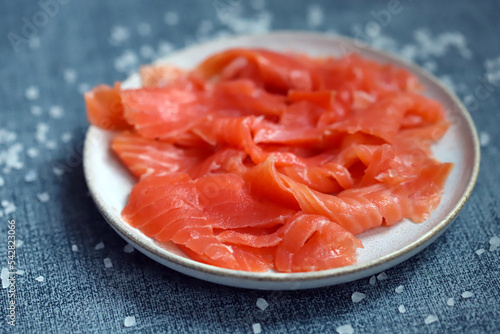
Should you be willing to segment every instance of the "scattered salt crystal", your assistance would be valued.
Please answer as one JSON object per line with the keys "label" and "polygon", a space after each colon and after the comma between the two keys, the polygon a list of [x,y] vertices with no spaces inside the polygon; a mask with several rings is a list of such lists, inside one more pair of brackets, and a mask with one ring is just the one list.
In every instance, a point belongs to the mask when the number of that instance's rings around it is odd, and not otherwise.
{"label": "scattered salt crystal", "polygon": [[112,268],[113,266],[111,260],[108,258],[104,258],[104,262],[105,268]]}
{"label": "scattered salt crystal", "polygon": [[17,269],[16,274],[19,275],[24,275],[25,271],[20,269]]}
{"label": "scattered salt crystal", "polygon": [[165,55],[173,51],[174,50],[174,46],[170,42],[164,41],[160,41],[159,45],[158,46],[158,53],[161,55]]}
{"label": "scattered salt crystal", "polygon": [[136,67],[138,62],[138,58],[136,54],[131,50],[125,50],[120,56],[115,59],[114,64],[115,69],[120,72],[127,72],[132,70]]}
{"label": "scattered salt crystal", "polygon": [[481,132],[479,135],[480,144],[482,147],[486,147],[490,142],[490,136],[489,134],[485,132]]}
{"label": "scattered salt crystal", "polygon": [[71,246],[71,250],[74,252],[77,252],[78,250],[78,246],[74,244]]}
{"label": "scattered salt crystal", "polygon": [[128,29],[122,26],[116,26],[112,28],[111,32],[110,43],[113,45],[117,45],[128,39],[130,35]]}
{"label": "scattered salt crystal", "polygon": [[406,309],[404,305],[400,305],[398,308],[399,312],[401,313],[405,313],[406,311]]}
{"label": "scattered salt crystal", "polygon": [[64,108],[63,110],[62,106],[56,105],[50,107],[49,112],[50,117],[55,118],[53,119],[58,119],[62,118],[64,114]]}
{"label": "scattered salt crystal", "polygon": [[14,141],[17,137],[16,133],[5,129],[0,129],[0,144],[7,143]]}
{"label": "scattered salt crystal", "polygon": [[68,132],[66,132],[61,135],[61,140],[63,143],[67,143],[71,141],[72,137],[72,134]]}
{"label": "scattered salt crystal", "polygon": [[45,203],[49,201],[50,199],[50,195],[46,192],[41,193],[37,194],[37,197],[40,202]]}
{"label": "scattered salt crystal", "polygon": [[490,238],[489,243],[490,244],[489,251],[492,252],[496,250],[500,245],[500,238],[496,236],[494,236]]}
{"label": "scattered salt crystal", "polygon": [[16,248],[19,248],[23,246],[24,243],[25,242],[19,239],[17,239],[16,238],[15,243]]}
{"label": "scattered salt crystal", "polygon": [[256,302],[256,305],[259,309],[264,310],[269,306],[268,302],[264,299],[262,298],[258,298]]}
{"label": "scattered salt crystal", "polygon": [[8,268],[2,268],[1,271],[1,275],[0,273],[2,284],[2,288],[8,288],[10,285],[9,276],[9,272]]}
{"label": "scattered salt crystal", "polygon": [[478,255],[480,255],[484,253],[485,251],[486,250],[482,248],[477,250],[474,252]]}
{"label": "scattered salt crystal", "polygon": [[78,90],[80,94],[83,94],[89,91],[90,89],[90,85],[86,83],[80,83],[78,86]]}
{"label": "scattered salt crystal", "polygon": [[58,167],[53,167],[52,172],[53,170],[53,173],[57,176],[62,176],[64,174],[64,170]]}
{"label": "scattered salt crystal", "polygon": [[486,78],[491,84],[496,85],[500,82],[500,57],[499,57],[495,59],[490,59],[486,60],[484,66],[486,70],[486,74],[485,76]]}
{"label": "scattered salt crystal", "polygon": [[366,295],[362,293],[358,292],[354,292],[351,297],[352,301],[355,303],[359,303],[361,301],[366,298]]}
{"label": "scattered salt crystal", "polygon": [[133,246],[129,244],[125,245],[123,249],[125,253],[132,253],[134,250]]}
{"label": "scattered salt crystal", "polygon": [[261,324],[259,323],[256,323],[252,324],[253,333],[256,334],[258,334],[262,332]]}
{"label": "scattered salt crystal", "polygon": [[24,164],[21,158],[21,153],[23,150],[23,145],[20,143],[14,143],[6,149],[0,152],[0,166],[4,165],[2,171],[5,173],[9,173],[13,169],[19,170],[23,168]]}
{"label": "scattered salt crystal", "polygon": [[63,76],[66,83],[70,84],[76,82],[77,76],[77,72],[73,69],[67,69],[63,72]]}
{"label": "scattered salt crystal", "polygon": [[0,187],[4,186],[5,185],[5,181],[1,175],[0,177]]}
{"label": "scattered salt crystal", "polygon": [[469,291],[466,291],[461,294],[462,298],[470,298],[474,296],[474,293],[473,293]]}
{"label": "scattered salt crystal", "polygon": [[43,143],[46,141],[46,137],[49,130],[49,126],[45,123],[41,122],[42,123],[38,123],[36,127],[35,138],[39,143]]}
{"label": "scattered salt crystal", "polygon": [[43,276],[39,276],[36,278],[34,279],[39,282],[43,282],[44,281],[44,277]]}
{"label": "scattered salt crystal", "polygon": [[27,154],[30,158],[34,158],[37,157],[39,152],[38,151],[36,148],[30,148],[27,150]]}
{"label": "scattered salt crystal", "polygon": [[138,33],[142,36],[146,36],[150,34],[151,32],[151,25],[147,23],[143,22],[139,24],[137,28],[138,29]]}
{"label": "scattered salt crystal", "polygon": [[380,273],[377,277],[377,278],[379,281],[386,280],[388,277],[386,273],[384,272]]}
{"label": "scattered salt crystal", "polygon": [[31,86],[27,88],[25,92],[25,98],[32,101],[38,99],[40,94],[39,88],[36,86]]}
{"label": "scattered salt crystal", "polygon": [[54,140],[50,140],[46,142],[45,145],[46,148],[51,150],[55,150],[57,148],[57,144]]}
{"label": "scattered salt crystal", "polygon": [[99,250],[104,248],[105,246],[103,242],[99,242],[99,243],[95,245],[94,250]]}
{"label": "scattered salt crystal", "polygon": [[171,25],[172,26],[178,24],[179,20],[179,16],[178,13],[174,12],[166,12],[164,16],[164,21],[167,25]]}
{"label": "scattered salt crystal", "polygon": [[402,285],[398,286],[395,290],[395,292],[399,294],[403,292],[404,288],[404,287],[405,286]]}
{"label": "scattered salt crystal", "polygon": [[41,41],[39,37],[32,37],[34,38],[30,38],[28,42],[28,46],[32,49],[38,48],[41,44]]}
{"label": "scattered salt crystal", "polygon": [[423,66],[425,69],[431,72],[433,72],[437,70],[437,63],[434,61],[428,61],[424,63]]}
{"label": "scattered salt crystal", "polygon": [[27,172],[24,178],[25,182],[26,182],[30,183],[35,181],[37,178],[37,172],[35,170],[31,170]]}
{"label": "scattered salt crystal", "polygon": [[447,303],[448,306],[454,306],[455,303],[454,298],[449,298],[446,303]]}
{"label": "scattered salt crystal", "polygon": [[132,327],[136,325],[136,321],[135,316],[127,316],[124,320],[124,326],[127,327]]}
{"label": "scattered salt crystal", "polygon": [[437,317],[433,315],[430,315],[426,317],[424,321],[426,325],[428,325],[439,320],[438,319]]}
{"label": "scattered salt crystal", "polygon": [[147,45],[143,45],[143,47],[142,45],[139,52],[140,54],[143,58],[151,58],[153,57],[155,52],[153,48],[151,46]]}
{"label": "scattered salt crystal", "polygon": [[16,207],[13,203],[6,200],[2,200],[1,203],[1,204],[4,209],[5,210],[3,210],[6,215],[8,215],[16,211]]}
{"label": "scattered salt crystal", "polygon": [[308,7],[307,14],[307,23],[309,27],[314,28],[318,27],[319,26],[323,23],[324,19],[323,12],[322,8],[318,5],[317,4],[313,4]]}
{"label": "scattered salt crystal", "polygon": [[31,107],[31,113],[36,116],[38,116],[42,114],[42,110],[40,106],[34,105],[32,106]]}
{"label": "scattered salt crystal", "polygon": [[376,276],[374,275],[370,277],[369,282],[370,285],[375,285],[376,283]]}
{"label": "scattered salt crystal", "polygon": [[353,334],[354,332],[354,330],[350,324],[345,324],[347,325],[343,325],[336,328],[337,333],[340,334]]}

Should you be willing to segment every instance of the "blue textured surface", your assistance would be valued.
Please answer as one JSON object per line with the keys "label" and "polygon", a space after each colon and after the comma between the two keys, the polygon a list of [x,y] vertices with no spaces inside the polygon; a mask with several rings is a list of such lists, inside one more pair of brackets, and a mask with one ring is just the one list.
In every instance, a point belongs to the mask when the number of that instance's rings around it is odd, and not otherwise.
{"label": "blue textured surface", "polygon": [[[338,326],[350,324],[356,333],[428,332],[433,333],[491,333],[500,331],[500,289],[499,250],[490,253],[488,241],[499,231],[499,120],[497,114],[500,107],[500,53],[498,15],[500,5],[494,1],[469,2],[400,1],[399,10],[379,29],[372,30],[374,18],[371,13],[389,9],[388,1],[316,2],[323,11],[323,20],[308,19],[309,3],[302,1],[268,1],[261,8],[258,1],[225,0],[205,1],[61,1],[55,15],[43,17],[41,5],[36,1],[1,1],[0,9],[0,128],[16,134],[14,141],[0,143],[0,152],[5,152],[16,143],[23,143],[20,159],[25,167],[7,172],[5,157],[0,153],[0,174],[5,184],[0,187],[0,199],[15,204],[16,210],[11,213],[5,201],[0,219],[0,267],[7,267],[7,220],[16,219],[16,239],[25,241],[16,251],[16,262],[25,275],[16,275],[16,328],[7,324],[8,288],[0,291],[0,332],[15,331],[22,333],[51,332],[95,332],[252,333],[252,323],[261,323],[263,333],[295,332],[300,333],[334,332]],[[306,291],[286,292],[249,291],[210,284],[172,271],[136,252],[127,255],[123,250],[124,242],[104,221],[88,196],[81,165],[81,147],[87,125],[80,88],[125,79],[128,72],[166,51],[221,35],[275,29],[315,30],[351,36],[359,35],[359,30],[373,34],[362,38],[372,44],[403,55],[428,68],[447,82],[452,82],[457,93],[469,106],[479,131],[483,133],[482,168],[475,190],[458,218],[442,237],[414,258],[387,271],[388,278],[371,286],[366,279],[338,286]],[[29,44],[22,41],[12,44],[8,36],[23,38],[24,20],[41,23]],[[51,148],[35,139],[36,126],[41,122],[48,124],[47,141],[54,141],[55,147]],[[111,35],[115,26],[125,27],[129,37],[113,45]],[[41,95],[34,101],[24,98],[28,86],[38,86]],[[174,25],[165,24],[164,15],[170,11],[178,13],[179,22]],[[76,82],[67,84],[63,75],[68,68],[77,72]],[[50,117],[49,108],[56,105],[64,109],[63,118]],[[350,299],[354,291],[364,292],[367,298],[355,305]],[[270,306],[263,312],[254,305],[258,297],[266,298]],[[136,317],[137,325],[126,329],[122,321],[131,314]],[[30,170],[37,170],[38,178],[30,184],[23,179]],[[59,164],[69,166],[62,176],[57,176],[52,169]],[[51,199],[43,204],[36,195],[47,191]],[[430,314],[440,319],[428,325],[423,320]],[[41,106],[42,114],[38,116],[31,113],[32,106]],[[29,148],[38,148],[39,155],[33,158],[28,155]],[[108,256],[114,267],[106,270],[103,261]],[[460,296],[465,291],[474,292],[473,298],[464,299]],[[73,136],[67,144],[61,137],[66,131]],[[398,305],[406,305],[406,314],[398,313]],[[399,295],[393,290],[403,284],[405,290]],[[455,301],[453,308],[445,303],[451,296]],[[474,252],[481,247],[487,251],[479,256]],[[147,29],[141,23],[149,23],[151,31],[143,36]],[[101,240],[105,249],[93,250]],[[44,282],[35,281],[37,276],[44,276]],[[73,244],[78,246],[77,253],[71,250]]]}

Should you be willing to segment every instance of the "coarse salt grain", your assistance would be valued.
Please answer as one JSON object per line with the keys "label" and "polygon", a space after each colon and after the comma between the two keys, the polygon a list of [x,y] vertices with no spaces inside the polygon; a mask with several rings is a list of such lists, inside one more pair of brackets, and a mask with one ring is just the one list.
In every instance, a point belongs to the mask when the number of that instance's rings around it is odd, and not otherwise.
{"label": "coarse salt grain", "polygon": [[259,309],[264,310],[269,306],[268,302],[264,299],[262,298],[258,298],[256,302],[256,305]]}
{"label": "coarse salt grain", "polygon": [[117,45],[121,43],[129,38],[130,34],[128,29],[122,26],[114,26],[111,31],[110,44],[115,45]]}
{"label": "coarse salt grain", "polygon": [[323,12],[322,8],[318,5],[317,4],[313,4],[308,7],[307,14],[307,23],[309,27],[314,28],[318,27],[319,26],[323,23],[324,19]]}
{"label": "coarse salt grain", "polygon": [[63,77],[66,83],[70,84],[76,82],[77,76],[77,72],[73,69],[65,69],[63,73]]}
{"label": "coarse salt grain", "polygon": [[377,274],[377,278],[379,281],[386,280],[388,278],[387,274],[384,272],[380,273],[378,276]]}
{"label": "coarse salt grain", "polygon": [[433,315],[430,315],[426,317],[424,321],[426,325],[428,325],[439,320],[438,319],[437,317]]}
{"label": "coarse salt grain", "polygon": [[473,293],[469,291],[466,291],[461,294],[462,298],[470,298],[474,296],[474,293]]}
{"label": "coarse salt grain", "polygon": [[481,147],[486,147],[490,142],[490,136],[489,134],[485,132],[481,132],[479,135],[479,138]]}
{"label": "coarse salt grain", "polygon": [[111,260],[108,258],[104,258],[104,262],[103,260],[105,267],[106,268],[112,268],[113,266]]}
{"label": "coarse salt grain", "polygon": [[71,250],[74,252],[77,252],[78,250],[78,246],[74,244],[71,246]]}
{"label": "coarse salt grain", "polygon": [[89,84],[85,83],[80,83],[78,86],[78,92],[81,94],[83,94],[89,91],[91,87],[90,86]]}
{"label": "coarse salt grain", "polygon": [[1,175],[0,177],[0,187],[4,186],[5,185],[5,181]]}
{"label": "coarse salt grain", "polygon": [[398,308],[398,311],[401,313],[405,313],[406,311],[406,309],[404,305],[400,305]]}
{"label": "coarse salt grain", "polygon": [[35,170],[31,170],[27,172],[24,178],[25,182],[26,182],[30,183],[35,181],[37,178],[37,172]]}
{"label": "coarse salt grain", "polygon": [[262,332],[262,328],[260,323],[256,323],[252,324],[253,333],[256,334],[258,334]]}
{"label": "coarse salt grain", "polygon": [[448,306],[454,306],[455,303],[454,298],[448,298],[447,302],[446,302]]}
{"label": "coarse salt grain", "polygon": [[53,173],[57,176],[62,176],[64,174],[64,170],[58,167],[53,167],[52,172],[53,170]]}
{"label": "coarse salt grain", "polygon": [[477,250],[474,252],[478,255],[480,255],[484,253],[485,251],[486,250],[482,248]]}
{"label": "coarse salt grain", "polygon": [[353,334],[354,332],[354,330],[350,324],[345,324],[347,325],[343,325],[336,328],[337,333],[340,334]]}
{"label": "coarse salt grain", "polygon": [[53,105],[55,106],[51,106],[49,110],[49,116],[55,119],[59,119],[63,117],[64,113],[64,111],[63,107],[58,105]]}
{"label": "coarse salt grain", "polygon": [[36,141],[40,143],[44,143],[46,140],[47,133],[49,132],[49,127],[46,123],[40,122],[42,123],[38,123],[36,127],[35,136]]}
{"label": "coarse salt grain", "polygon": [[63,143],[67,143],[71,141],[72,137],[72,134],[68,132],[66,132],[61,135],[61,140]]}
{"label": "coarse salt grain", "polygon": [[44,281],[44,277],[43,276],[39,276],[36,278],[34,279],[39,282],[43,282]]}
{"label": "coarse salt grain", "polygon": [[136,67],[139,60],[137,56],[134,51],[130,50],[125,50],[120,56],[115,59],[114,64],[115,69],[120,72],[126,72],[130,71]]}
{"label": "coarse salt grain", "polygon": [[40,202],[45,203],[49,201],[50,199],[50,195],[46,192],[41,193],[37,194],[37,197]]}
{"label": "coarse salt grain", "polygon": [[369,282],[370,285],[374,285],[376,284],[376,280],[377,280],[375,275],[374,275],[370,277]]}
{"label": "coarse salt grain", "polygon": [[395,292],[399,294],[403,292],[404,288],[404,287],[405,286],[402,285],[398,286],[395,290]]}
{"label": "coarse salt grain", "polygon": [[140,54],[143,58],[151,58],[153,57],[155,52],[153,48],[151,46],[147,45],[143,45],[143,47],[142,45],[139,52]]}
{"label": "coarse salt grain", "polygon": [[32,101],[38,99],[40,94],[39,88],[36,86],[31,86],[27,88],[25,92],[25,96],[27,100],[31,100]]}
{"label": "coarse salt grain", "polygon": [[490,238],[489,243],[490,244],[489,251],[492,252],[496,250],[500,245],[500,238],[496,236],[494,236]]}
{"label": "coarse salt grain", "polygon": [[16,248],[19,248],[23,246],[24,243],[25,242],[19,239],[17,239],[16,238],[15,243]]}
{"label": "coarse salt grain", "polygon": [[30,158],[34,158],[38,156],[39,152],[36,148],[30,148],[27,150],[27,154]]}
{"label": "coarse salt grain", "polygon": [[355,303],[359,303],[361,301],[366,298],[366,295],[362,293],[358,292],[354,292],[351,297],[352,301]]}
{"label": "coarse salt grain", "polygon": [[36,116],[40,116],[42,114],[42,110],[40,106],[36,105],[32,105],[34,106],[31,106],[31,113]]}
{"label": "coarse salt grain", "polygon": [[143,22],[137,26],[138,33],[142,36],[145,36],[150,34],[151,32],[151,25],[147,23]]}
{"label": "coarse salt grain", "polygon": [[129,244],[125,245],[123,249],[125,253],[132,253],[134,250],[133,246]]}
{"label": "coarse salt grain", "polygon": [[8,288],[10,285],[9,275],[10,275],[8,268],[2,268],[1,271],[1,275],[0,273],[2,284],[2,288]]}
{"label": "coarse salt grain", "polygon": [[174,12],[166,12],[164,16],[164,21],[167,25],[171,25],[172,26],[178,24],[179,20],[179,16],[178,13]]}
{"label": "coarse salt grain", "polygon": [[124,320],[124,326],[127,327],[132,327],[136,325],[136,321],[135,316],[127,316]]}
{"label": "coarse salt grain", "polygon": [[20,269],[17,269],[16,274],[19,275],[24,275],[25,271]]}
{"label": "coarse salt grain", "polygon": [[50,140],[45,143],[45,147],[48,149],[53,150],[57,148],[57,143],[55,141],[51,140]]}
{"label": "coarse salt grain", "polygon": [[11,202],[6,200],[2,200],[1,204],[4,209],[5,210],[3,210],[6,215],[8,215],[16,211],[17,208],[16,208],[15,204]]}
{"label": "coarse salt grain", "polygon": [[103,242],[99,242],[99,243],[95,245],[94,250],[99,250],[104,248],[105,246]]}

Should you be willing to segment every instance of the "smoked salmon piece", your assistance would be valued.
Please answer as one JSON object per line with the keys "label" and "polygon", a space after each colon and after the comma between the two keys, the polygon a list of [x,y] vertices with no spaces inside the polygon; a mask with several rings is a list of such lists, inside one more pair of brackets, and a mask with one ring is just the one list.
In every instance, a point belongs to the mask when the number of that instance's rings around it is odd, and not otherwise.
{"label": "smoked salmon piece", "polygon": [[318,57],[261,49],[236,48],[223,51],[208,57],[192,70],[181,69],[169,64],[144,66],[140,71],[142,87],[134,89],[121,89],[119,82],[113,87],[102,85],[85,94],[88,119],[94,125],[106,130],[120,131],[113,139],[111,149],[137,179],[122,214],[123,220],[149,237],[161,243],[171,242],[192,259],[206,264],[236,270],[262,272],[273,270],[280,272],[300,272],[332,269],[356,263],[356,251],[363,246],[357,235],[373,228],[393,225],[405,219],[418,223],[425,221],[439,204],[452,164],[438,161],[432,154],[432,145],[445,135],[450,123],[441,104],[423,95],[423,88],[414,75],[392,64],[381,64],[354,54],[343,57]]}

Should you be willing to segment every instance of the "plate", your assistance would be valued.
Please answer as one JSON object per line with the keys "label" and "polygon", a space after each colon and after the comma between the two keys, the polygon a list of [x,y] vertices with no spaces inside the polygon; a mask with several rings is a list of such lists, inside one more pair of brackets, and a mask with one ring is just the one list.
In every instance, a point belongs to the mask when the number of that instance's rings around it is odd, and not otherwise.
{"label": "plate", "polygon": [[[173,246],[158,244],[124,222],[119,216],[126,203],[132,187],[136,181],[110,150],[110,142],[115,134],[90,126],[86,138],[84,152],[84,173],[91,195],[101,213],[119,235],[141,252],[156,261],[176,271],[207,281],[236,287],[269,290],[285,290],[314,288],[338,284],[367,277],[399,264],[425,248],[444,232],[456,216],[470,195],[478,175],[480,156],[479,143],[476,130],[470,115],[458,98],[441,84],[437,78],[416,66],[385,52],[373,49],[354,40],[320,34],[297,32],[275,32],[262,35],[250,35],[221,39],[190,47],[172,54],[157,62],[166,62],[190,69],[210,54],[232,47],[261,47],[281,51],[292,51],[316,55],[340,56],[355,51],[364,57],[385,63],[392,63],[408,69],[417,76],[426,89],[426,95],[443,103],[452,124],[448,132],[432,149],[439,160],[456,164],[445,185],[441,203],[426,222],[418,224],[407,221],[403,221],[393,226],[373,229],[358,236],[365,248],[358,251],[358,264],[328,270],[302,273],[252,273],[221,268],[197,262],[188,258]],[[137,73],[123,83],[123,88],[139,87],[140,81]]]}

